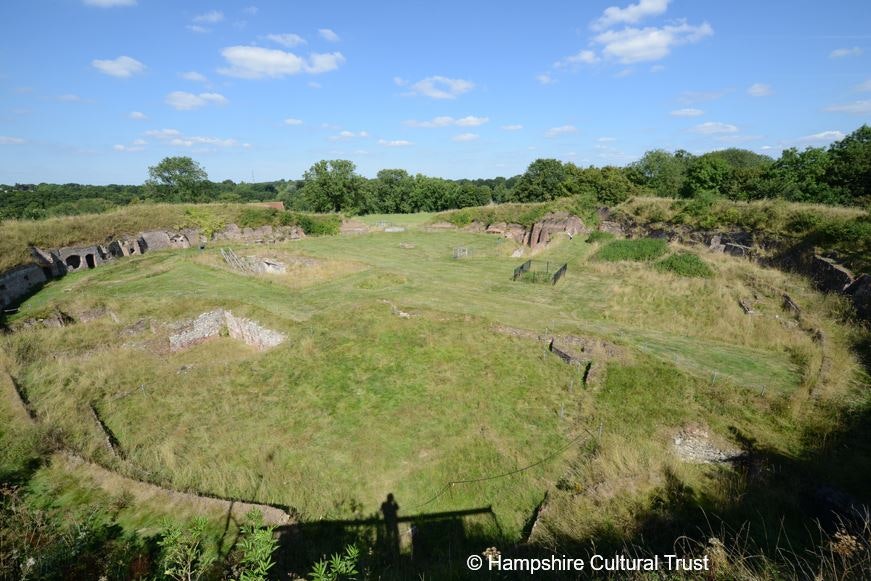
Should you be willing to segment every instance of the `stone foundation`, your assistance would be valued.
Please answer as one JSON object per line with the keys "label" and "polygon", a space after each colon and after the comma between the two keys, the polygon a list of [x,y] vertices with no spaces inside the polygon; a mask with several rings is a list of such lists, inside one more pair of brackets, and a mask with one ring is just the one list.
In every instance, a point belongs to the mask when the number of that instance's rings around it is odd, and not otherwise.
{"label": "stone foundation", "polygon": [[169,342],[171,351],[175,353],[218,336],[226,329],[229,336],[261,351],[278,345],[286,339],[286,335],[277,331],[266,328],[256,322],[246,318],[234,316],[232,312],[221,309],[217,309],[202,314],[193,320],[182,324],[175,334],[170,335]]}

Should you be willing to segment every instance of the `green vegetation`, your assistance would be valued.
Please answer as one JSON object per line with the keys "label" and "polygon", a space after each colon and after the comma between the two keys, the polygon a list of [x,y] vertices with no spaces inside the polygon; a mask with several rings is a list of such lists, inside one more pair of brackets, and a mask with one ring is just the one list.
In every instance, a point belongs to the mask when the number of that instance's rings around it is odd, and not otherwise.
{"label": "green vegetation", "polygon": [[668,248],[666,241],[659,239],[634,239],[632,240],[612,240],[602,247],[595,255],[597,259],[610,262],[625,261],[649,261],[654,260],[665,254]]}
{"label": "green vegetation", "polygon": [[593,231],[588,235],[587,240],[586,238],[587,243],[609,242],[615,238],[614,234],[604,231]]}
{"label": "green vegetation", "polygon": [[714,275],[712,270],[697,254],[690,252],[678,252],[671,255],[663,260],[656,263],[655,267],[660,270],[667,271],[680,276],[709,278]]}
{"label": "green vegetation", "polygon": [[198,228],[208,235],[231,223],[253,227],[265,225],[298,225],[309,235],[336,234],[341,221],[341,216],[325,214],[310,214],[247,206],[243,204],[219,204],[197,205],[171,204],[144,204],[115,209],[103,214],[92,214],[42,220],[7,220],[0,223],[0,271],[32,260],[27,246],[32,245],[47,249],[69,246],[90,244],[153,229],[166,228],[171,229]]}
{"label": "green vegetation", "polygon": [[590,203],[613,206],[635,196],[654,196],[689,199],[720,198],[736,201],[782,199],[793,202],[861,206],[871,203],[871,127],[864,125],[827,148],[785,149],[777,160],[744,149],[732,148],[696,156],[680,149],[672,153],[659,149],[648,151],[641,159],[622,168],[612,166],[584,168],[554,159],[535,159],[523,174],[507,178],[450,180],[418,174],[412,175],[402,169],[382,169],[373,180],[359,175],[353,162],[346,160],[320,160],[304,173],[303,179],[258,183],[210,182],[201,167],[189,157],[168,157],[149,169],[150,178],[144,186],[113,185],[103,186],[40,184],[0,185],[0,219],[29,219],[104,212],[118,206],[148,202],[198,203],[282,200],[289,209],[306,212],[340,212],[351,214],[435,212],[489,204],[549,202],[564,197],[579,197]]}
{"label": "green vegetation", "polygon": [[[509,221],[579,202],[566,198],[543,204],[468,209],[440,216],[366,216],[365,221],[404,224],[406,232],[317,237],[268,247],[233,245],[239,255],[273,256],[296,266],[285,276],[241,274],[225,266],[216,250],[154,252],[53,280],[9,318],[11,327],[56,308],[72,316],[101,307],[114,315],[58,328],[24,328],[0,337],[0,382],[14,376],[41,421],[33,426],[16,404],[11,383],[0,385],[0,475],[22,486],[0,509],[21,512],[25,527],[36,526],[33,510],[49,506],[59,521],[52,539],[92,507],[108,507],[92,544],[74,555],[83,563],[123,550],[122,577],[134,567],[189,572],[219,567],[224,575],[282,575],[278,555],[269,556],[267,528],[247,524],[236,556],[229,556],[228,515],[204,511],[205,524],[190,520],[200,509],[187,499],[168,507],[158,499],[121,497],[120,484],[84,465],[65,464],[52,450],[70,450],[119,474],[180,490],[288,506],[299,527],[293,573],[338,575],[346,565],[377,578],[410,578],[421,568],[434,578],[450,578],[463,566],[455,558],[495,546],[506,553],[527,533],[530,519],[546,494],[546,506],[528,549],[583,554],[593,544],[601,550],[640,545],[651,552],[720,519],[731,530],[746,530],[763,558],[782,555],[764,541],[776,525],[798,551],[820,546],[805,534],[804,495],[825,484],[860,499],[867,498],[867,441],[849,418],[868,418],[867,380],[853,346],[867,340],[863,330],[845,325],[838,297],[819,295],[802,279],[723,255],[706,256],[711,276],[683,276],[698,266],[681,251],[649,268],[632,260],[654,261],[668,251],[664,240],[557,239],[534,258],[568,266],[568,275],[555,287],[512,283],[511,241],[462,231],[427,232],[429,222],[465,214],[469,222]],[[378,528],[367,524],[388,491],[395,494],[403,516],[482,508],[483,515],[418,526],[441,547],[396,565],[382,560]],[[173,354],[166,348],[173,325],[220,306],[287,335],[287,341],[263,353],[224,336]],[[674,434],[693,427],[710,434],[713,445],[748,449],[764,471],[681,462],[673,450]],[[538,335],[573,335],[606,347],[581,352],[593,360],[586,386],[580,369],[549,353]],[[216,219],[255,224],[282,219],[282,213],[230,205],[201,207]],[[89,409],[93,405],[120,442],[124,457],[111,456]],[[803,308],[803,325],[788,325],[781,303],[785,291]],[[144,206],[189,221],[183,206]],[[737,301],[754,297],[755,318],[744,315]],[[475,250],[463,261],[452,258],[458,245]],[[812,325],[825,333],[825,346],[803,327]],[[828,210],[851,220],[859,211]],[[10,564],[15,578],[27,559]],[[730,539],[716,529],[707,538]]]}

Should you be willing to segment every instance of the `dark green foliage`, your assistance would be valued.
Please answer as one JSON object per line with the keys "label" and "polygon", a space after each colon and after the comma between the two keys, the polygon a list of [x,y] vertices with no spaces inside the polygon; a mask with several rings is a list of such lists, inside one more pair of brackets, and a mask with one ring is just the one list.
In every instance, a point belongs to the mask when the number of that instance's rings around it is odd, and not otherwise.
{"label": "dark green foliage", "polygon": [[156,165],[148,168],[149,177],[145,185],[147,193],[151,199],[161,202],[179,202],[189,199],[196,201],[205,201],[204,197],[209,185],[207,172],[189,156],[166,157]]}
{"label": "dark green foliage", "polygon": [[586,240],[588,243],[605,242],[611,241],[615,238],[614,234],[604,231],[595,231],[590,233]]}
{"label": "dark green foliage", "polygon": [[343,554],[335,553],[328,559],[321,560],[314,565],[310,574],[312,581],[349,581],[355,579],[358,574],[357,565],[360,555],[359,549],[354,545],[348,545]]}
{"label": "dark green foliage", "polygon": [[565,187],[567,176],[565,166],[557,159],[538,159],[531,163],[525,173],[521,176],[515,189],[515,200],[522,202],[530,202],[547,201],[566,196],[568,192]]}
{"label": "dark green foliage", "polygon": [[696,254],[689,252],[678,252],[656,263],[655,267],[660,270],[670,272],[679,276],[709,278],[714,275],[712,269],[700,258]]}
{"label": "dark green foliage", "polygon": [[619,240],[613,240],[601,248],[595,255],[597,259],[611,262],[622,261],[649,261],[654,260],[665,254],[668,248],[667,244],[665,240],[644,238],[645,239]]}
{"label": "dark green foliage", "polygon": [[266,581],[269,571],[275,564],[272,557],[278,543],[274,535],[275,526],[264,526],[262,514],[256,510],[252,510],[246,515],[249,522],[240,528],[242,538],[238,545],[240,556],[237,568],[239,574],[233,577],[239,581]]}

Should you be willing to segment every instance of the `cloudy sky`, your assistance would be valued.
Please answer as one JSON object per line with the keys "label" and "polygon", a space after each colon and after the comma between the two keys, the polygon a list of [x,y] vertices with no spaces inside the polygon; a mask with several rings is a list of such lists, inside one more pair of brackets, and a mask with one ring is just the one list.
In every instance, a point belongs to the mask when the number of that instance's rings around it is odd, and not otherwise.
{"label": "cloudy sky", "polygon": [[204,166],[213,180],[297,179],[317,159],[351,158],[368,177],[385,167],[451,178],[520,174],[535,157],[554,157],[584,165],[627,164],[651,148],[686,149],[695,153],[737,145],[776,156],[784,147],[825,145],[871,120],[871,11],[866,0],[830,1],[791,0],[708,2],[684,0],[488,2],[435,1],[141,0],[2,0],[0,10],[0,182],[142,183],[150,166],[169,155],[190,155]]}

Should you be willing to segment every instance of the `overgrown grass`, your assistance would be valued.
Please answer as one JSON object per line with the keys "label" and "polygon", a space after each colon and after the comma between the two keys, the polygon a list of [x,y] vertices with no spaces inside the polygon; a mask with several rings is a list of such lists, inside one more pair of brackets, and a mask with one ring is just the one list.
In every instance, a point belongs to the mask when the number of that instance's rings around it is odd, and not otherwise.
{"label": "overgrown grass", "polygon": [[298,225],[309,235],[336,234],[342,217],[335,215],[309,214],[283,211],[241,204],[138,204],[118,208],[105,213],[53,218],[42,220],[8,220],[0,222],[0,271],[32,261],[28,248],[31,244],[45,249],[88,244],[104,244],[115,238],[153,229],[199,228],[208,236],[233,222],[241,226],[284,225]]}
{"label": "overgrown grass", "polygon": [[691,252],[682,251],[673,254],[655,264],[656,268],[666,272],[670,272],[679,276],[692,277],[709,278],[713,276],[713,272],[709,265],[700,258],[697,254]]}
{"label": "overgrown grass", "polygon": [[[559,240],[535,258],[568,264],[568,275],[554,288],[512,283],[510,275],[518,261],[507,256],[502,238],[468,233],[409,230],[400,239],[386,234],[313,238],[267,249],[284,257],[315,258],[321,266],[293,271],[294,282],[236,273],[224,267],[214,252],[167,252],[126,259],[55,281],[25,303],[13,323],[55,306],[73,314],[102,304],[118,316],[59,329],[32,329],[0,337],[0,352],[64,444],[131,474],[139,470],[173,487],[292,505],[307,518],[356,518],[373,513],[388,491],[395,493],[405,515],[492,505],[503,534],[515,540],[547,490],[549,510],[543,525],[554,547],[569,540],[632,539],[640,515],[661,504],[669,470],[682,485],[724,500],[740,496],[742,488],[726,486],[701,467],[677,463],[670,449],[674,432],[687,424],[703,425],[726,442],[734,429],[786,458],[805,458],[820,439],[807,437],[809,426],[837,424],[837,411],[865,385],[849,347],[859,332],[839,323],[839,299],[818,294],[804,280],[727,256],[712,256],[712,277],[679,277],[628,261],[589,260],[595,248],[579,240]],[[169,324],[221,306],[288,334],[287,344],[261,354],[224,337],[172,355],[165,351]],[[623,354],[598,363],[606,372],[601,386],[584,388],[577,369],[546,353],[542,342],[493,332],[494,324],[530,330],[604,338],[619,346]],[[784,324],[783,291],[802,305],[808,323],[825,330],[833,374],[823,387],[811,380],[821,349],[803,329]],[[530,471],[482,483],[460,485],[427,504],[447,481],[501,474],[535,462],[581,434],[583,441]],[[87,410],[94,402],[127,451],[129,463],[111,460]],[[635,243],[618,255],[648,257],[664,241],[618,241]],[[737,299],[753,296],[759,316],[744,316]],[[129,509],[128,522],[147,522],[148,506]],[[455,246],[474,247],[475,253],[460,262],[451,257]],[[482,539],[497,537],[496,525],[484,523]],[[150,322],[142,331],[120,334],[141,319]],[[847,491],[861,496],[861,479]],[[707,506],[722,508],[728,502],[713,499]],[[54,472],[39,472],[52,481],[60,477]],[[239,247],[239,254],[267,252]]]}
{"label": "overgrown grass", "polygon": [[832,206],[790,203],[780,200],[769,200],[750,202],[735,202],[719,199],[683,200],[664,198],[638,197],[629,200],[615,209],[618,215],[623,214],[646,223],[666,223],[704,229],[737,229],[796,241],[805,240],[824,249],[837,251],[851,267],[861,271],[871,269],[871,217],[863,209]]}
{"label": "overgrown grass", "polygon": [[667,251],[668,247],[666,241],[658,239],[634,239],[632,240],[613,240],[601,248],[595,255],[597,259],[610,262],[627,261],[651,261],[664,255]]}
{"label": "overgrown grass", "polygon": [[586,241],[589,243],[606,242],[613,240],[616,237],[612,233],[604,231],[592,231],[588,236]]}
{"label": "overgrown grass", "polygon": [[513,203],[465,208],[443,212],[435,215],[434,221],[446,221],[459,227],[467,226],[473,222],[477,222],[486,226],[495,223],[513,223],[529,227],[550,212],[564,211],[578,216],[589,226],[597,224],[596,207],[595,202],[579,197],[569,197],[541,203]]}

